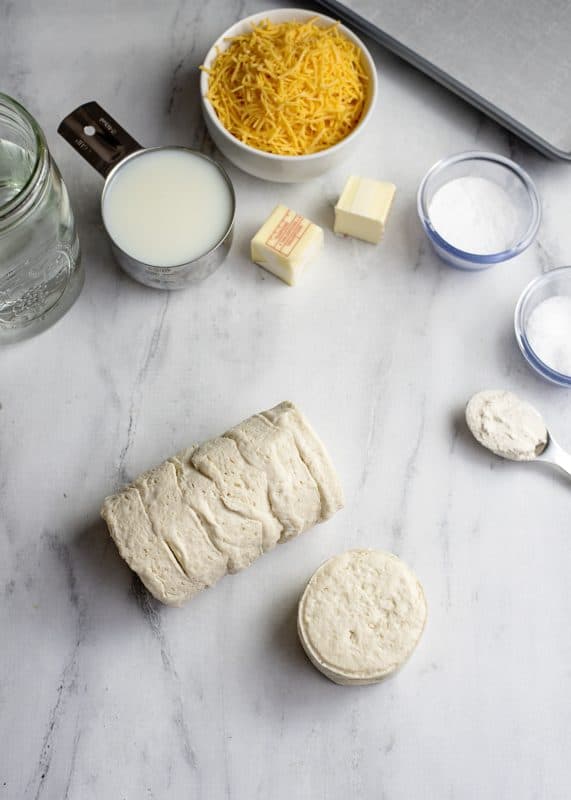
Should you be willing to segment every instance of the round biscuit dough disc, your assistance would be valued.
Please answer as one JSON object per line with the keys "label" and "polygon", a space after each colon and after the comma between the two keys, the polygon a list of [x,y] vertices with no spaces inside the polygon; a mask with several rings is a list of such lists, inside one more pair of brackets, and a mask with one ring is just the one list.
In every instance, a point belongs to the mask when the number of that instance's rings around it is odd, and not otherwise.
{"label": "round biscuit dough disc", "polygon": [[347,551],[328,560],[313,574],[300,600],[298,610],[298,634],[303,647],[314,666],[335,683],[346,685],[376,683],[395,672],[412,654],[424,629],[427,613],[426,602],[422,586],[414,574],[397,556],[380,550],[362,549]]}

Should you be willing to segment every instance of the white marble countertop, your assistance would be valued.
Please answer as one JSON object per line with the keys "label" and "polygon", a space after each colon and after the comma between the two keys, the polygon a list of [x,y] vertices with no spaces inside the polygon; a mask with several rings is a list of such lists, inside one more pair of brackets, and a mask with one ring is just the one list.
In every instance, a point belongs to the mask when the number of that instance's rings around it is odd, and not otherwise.
{"label": "white marble countertop", "polygon": [[[79,103],[95,98],[144,144],[179,143],[211,150],[200,117],[196,68],[212,40],[234,20],[268,6],[260,0],[85,2],[0,2],[0,72],[3,90],[20,99],[40,121],[69,187],[78,220],[87,276],[83,294],[67,316],[42,336],[0,351],[0,800],[133,800],[173,798],[248,800],[411,798],[556,800],[569,798],[571,673],[569,483],[545,468],[501,462],[472,444],[461,421],[464,402],[476,389],[505,386],[535,402],[564,446],[571,448],[571,394],[543,383],[524,365],[511,332],[514,303],[526,282],[546,269],[571,262],[570,166],[548,162],[446,91],[373,45],[380,81],[380,103],[358,154],[339,169],[307,185],[280,186],[261,182],[228,167],[238,195],[237,231],[231,257],[213,277],[190,292],[169,294],[140,287],[116,269],[103,234],[97,207],[102,180],[55,134],[58,121]],[[123,564],[97,515],[104,495],[184,445],[220,432],[247,415],[287,398],[299,403],[327,443],[346,490],[347,508],[326,525],[274,552],[179,610],[157,607]],[[308,664],[295,637],[295,603],[310,573],[327,556],[361,544],[393,550],[410,564],[424,582],[431,614],[419,651],[398,676],[376,687],[342,688],[327,681]],[[456,272],[441,264],[426,246],[415,212],[415,191],[425,170],[441,156],[475,147],[513,156],[536,179],[545,215],[537,241],[523,257],[479,275]],[[290,289],[248,262],[248,242],[255,229],[279,200],[326,226],[326,254],[299,288]],[[332,203],[350,172],[392,180],[399,188],[386,240],[378,247],[332,235]]]}

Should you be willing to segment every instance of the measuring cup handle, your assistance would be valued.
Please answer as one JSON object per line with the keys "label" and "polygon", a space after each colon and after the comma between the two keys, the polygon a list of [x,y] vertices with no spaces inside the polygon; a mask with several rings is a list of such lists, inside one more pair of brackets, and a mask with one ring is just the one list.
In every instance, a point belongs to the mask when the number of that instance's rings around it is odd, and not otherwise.
{"label": "measuring cup handle", "polygon": [[61,122],[58,128],[58,133],[92,166],[105,178],[113,167],[131,153],[144,148],[132,137],[95,101],[90,101],[78,107]]}

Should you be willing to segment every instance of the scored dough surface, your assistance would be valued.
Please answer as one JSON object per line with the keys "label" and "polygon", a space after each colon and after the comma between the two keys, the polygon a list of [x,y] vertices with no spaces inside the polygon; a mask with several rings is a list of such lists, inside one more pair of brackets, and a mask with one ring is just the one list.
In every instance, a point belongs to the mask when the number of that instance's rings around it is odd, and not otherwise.
{"label": "scored dough surface", "polygon": [[319,491],[317,485],[300,456],[291,432],[276,426],[259,413],[231,428],[224,436],[234,440],[243,458],[251,465],[263,471],[267,478],[269,500],[273,512],[283,527],[281,541],[291,538],[316,524],[321,518],[321,504]]}
{"label": "scored dough surface", "polygon": [[427,611],[423,589],[413,572],[396,556],[379,550],[351,550],[330,559],[313,574],[301,598],[298,613],[298,630],[301,642],[313,664],[334,682],[346,684],[374,683],[391,674],[406,661],[416,647],[424,628]]}
{"label": "scored dough surface", "polygon": [[185,573],[199,583],[205,588],[214,584],[227,573],[227,558],[214,545],[208,536],[196,513],[184,500],[178,483],[175,465],[167,461],[143,474],[136,479],[134,486],[138,489],[144,506],[156,536],[164,540]]}
{"label": "scored dough surface", "polygon": [[106,522],[111,536],[115,542],[121,556],[138,575],[143,583],[153,596],[167,605],[180,606],[204,588],[203,583],[188,576],[182,569],[162,539],[156,536],[137,489],[133,487],[128,487],[118,493],[106,498],[100,513]]}
{"label": "scored dough surface", "polygon": [[321,514],[320,521],[325,521],[344,506],[343,492],[336,473],[325,447],[313,429],[299,409],[292,402],[284,401],[273,408],[261,413],[261,415],[275,425],[291,432],[299,452],[300,457],[313,477],[318,487],[321,499]]}
{"label": "scored dough surface", "polygon": [[184,501],[196,511],[216,548],[226,556],[229,573],[235,573],[251,565],[257,558],[263,554],[262,525],[259,520],[247,518],[227,508],[214,482],[196,469],[191,460],[196,448],[188,448],[171,459],[176,468]]}
{"label": "scored dough surface", "polygon": [[[235,573],[250,565],[265,552],[329,517],[343,502],[339,481],[323,446],[305,419],[292,403],[285,403],[263,414],[256,414],[221,436],[190,447],[136,478],[133,482],[104,501],[101,513],[122,556],[156,598],[169,605],[179,605],[200,591],[214,584],[227,573]],[[275,415],[278,425],[268,417]]]}
{"label": "scored dough surface", "polygon": [[268,500],[268,483],[265,473],[247,463],[240,453],[234,440],[223,437],[215,437],[198,446],[192,453],[191,460],[194,467],[214,482],[226,507],[248,519],[258,520],[262,526],[262,542],[264,552],[273,549],[280,539],[282,531],[282,526],[273,514]]}

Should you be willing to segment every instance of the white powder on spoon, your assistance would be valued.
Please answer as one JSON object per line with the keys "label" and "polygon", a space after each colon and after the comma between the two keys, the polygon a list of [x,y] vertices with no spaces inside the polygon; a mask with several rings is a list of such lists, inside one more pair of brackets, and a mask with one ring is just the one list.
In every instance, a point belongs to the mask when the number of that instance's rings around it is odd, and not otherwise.
{"label": "white powder on spoon", "polygon": [[531,405],[510,392],[499,390],[486,390],[475,394],[468,403],[466,409],[466,422],[471,432],[477,441],[492,452],[504,458],[516,461],[530,461],[537,457],[545,448],[549,438],[546,426],[539,412]]}
{"label": "white powder on spoon", "polygon": [[429,204],[429,214],[432,225],[444,240],[458,249],[474,254],[484,255],[502,252],[508,249],[516,243],[518,226],[516,209],[506,190],[491,180],[479,177],[468,176],[449,181],[437,190]]}
{"label": "white powder on spoon", "polygon": [[542,361],[554,370],[565,375],[571,375],[571,297],[564,295],[559,296],[552,296],[538,304],[532,312],[526,327],[526,335],[531,348]]}

